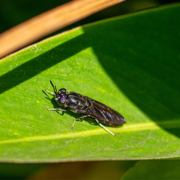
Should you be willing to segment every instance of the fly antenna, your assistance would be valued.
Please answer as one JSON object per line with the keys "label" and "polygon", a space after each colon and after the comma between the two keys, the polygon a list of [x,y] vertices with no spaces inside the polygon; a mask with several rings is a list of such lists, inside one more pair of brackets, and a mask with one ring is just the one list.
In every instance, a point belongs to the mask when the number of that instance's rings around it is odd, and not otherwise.
{"label": "fly antenna", "polygon": [[55,87],[50,79],[50,82],[54,90],[54,93],[57,94],[57,92],[56,85]]}

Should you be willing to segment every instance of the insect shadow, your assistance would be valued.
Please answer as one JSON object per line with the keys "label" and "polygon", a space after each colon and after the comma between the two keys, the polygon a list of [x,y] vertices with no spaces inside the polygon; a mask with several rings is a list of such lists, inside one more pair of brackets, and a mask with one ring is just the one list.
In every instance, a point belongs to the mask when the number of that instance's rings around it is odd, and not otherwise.
{"label": "insect shadow", "polygon": [[[46,93],[46,92],[42,90],[42,91],[45,95],[45,98],[49,100],[49,102],[50,100],[54,108],[59,108],[59,105],[58,105],[56,100],[48,95],[48,93]],[[55,111],[56,113],[62,116],[65,114],[63,113],[66,113],[75,118],[78,117],[78,113],[77,115],[68,109],[66,112],[62,111]],[[92,125],[97,126],[98,125],[95,121],[94,119],[86,117],[86,119],[78,119],[76,120],[80,122],[85,121]]]}

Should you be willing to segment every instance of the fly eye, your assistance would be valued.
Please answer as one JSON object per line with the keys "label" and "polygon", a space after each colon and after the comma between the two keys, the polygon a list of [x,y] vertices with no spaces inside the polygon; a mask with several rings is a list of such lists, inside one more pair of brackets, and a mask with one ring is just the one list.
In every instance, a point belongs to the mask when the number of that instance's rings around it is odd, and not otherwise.
{"label": "fly eye", "polygon": [[66,93],[66,89],[63,88],[63,89],[58,90],[63,93]]}
{"label": "fly eye", "polygon": [[66,98],[64,97],[63,96],[60,100],[62,104],[65,103]]}

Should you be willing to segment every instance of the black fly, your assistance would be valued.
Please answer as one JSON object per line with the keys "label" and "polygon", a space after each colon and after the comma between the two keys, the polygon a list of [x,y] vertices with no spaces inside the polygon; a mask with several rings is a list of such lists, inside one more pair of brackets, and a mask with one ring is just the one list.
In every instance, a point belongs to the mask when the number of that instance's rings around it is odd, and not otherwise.
{"label": "black fly", "polygon": [[97,101],[86,96],[84,96],[75,92],[67,92],[64,88],[57,91],[56,86],[55,87],[51,81],[50,82],[54,90],[54,93],[48,91],[44,89],[44,91],[45,91],[53,95],[55,95],[55,99],[60,106],[64,106],[65,108],[66,109],[61,109],[57,108],[53,109],[46,109],[48,110],[63,111],[67,111],[68,107],[73,112],[79,114],[83,115],[82,116],[75,118],[71,128],[72,130],[76,119],[79,119],[89,117],[95,119],[98,124],[112,135],[117,136],[106,128],[101,123],[112,126],[117,126],[123,124],[127,123],[126,122],[125,118],[119,113],[105,105],[100,102]]}

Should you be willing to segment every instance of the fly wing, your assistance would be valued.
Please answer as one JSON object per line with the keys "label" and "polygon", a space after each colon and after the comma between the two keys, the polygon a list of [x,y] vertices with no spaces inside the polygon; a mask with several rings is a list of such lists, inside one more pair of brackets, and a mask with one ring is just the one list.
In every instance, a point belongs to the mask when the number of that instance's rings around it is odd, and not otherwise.
{"label": "fly wing", "polygon": [[116,111],[105,105],[104,104],[89,98],[92,104],[92,105],[89,111],[89,114],[96,119],[105,124],[113,126],[117,126],[121,124],[125,124],[126,122],[125,118],[119,113]]}

